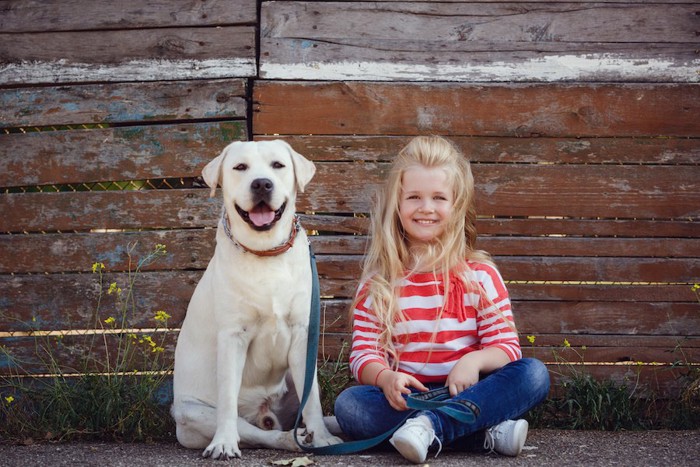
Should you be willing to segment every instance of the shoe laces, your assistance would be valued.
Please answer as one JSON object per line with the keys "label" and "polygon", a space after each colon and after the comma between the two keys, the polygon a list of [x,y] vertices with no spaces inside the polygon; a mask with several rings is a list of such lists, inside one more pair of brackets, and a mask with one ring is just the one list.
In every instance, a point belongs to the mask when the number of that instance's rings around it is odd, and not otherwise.
{"label": "shoe laces", "polygon": [[494,452],[496,440],[503,434],[497,425],[486,430],[485,434],[484,445],[484,449],[488,450],[490,453]]}
{"label": "shoe laces", "polygon": [[429,441],[428,448],[431,446],[433,441],[437,441],[438,445],[438,450],[434,457],[437,458],[440,453],[442,449],[442,444],[441,440],[437,437],[433,428],[427,426],[424,422],[420,420],[416,417],[410,419],[405,422],[405,426],[415,427],[419,428],[428,434]]}

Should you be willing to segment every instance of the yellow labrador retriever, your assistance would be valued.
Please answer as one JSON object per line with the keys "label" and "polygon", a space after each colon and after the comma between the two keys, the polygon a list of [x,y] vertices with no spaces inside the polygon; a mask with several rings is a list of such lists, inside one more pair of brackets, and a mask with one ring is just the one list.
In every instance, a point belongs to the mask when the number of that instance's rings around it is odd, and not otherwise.
{"label": "yellow labrador retriever", "polygon": [[[191,299],[176,346],[174,376],[174,402],[171,411],[176,422],[177,439],[184,447],[204,449],[202,456],[216,458],[241,457],[240,446],[293,450],[299,450],[291,429],[303,388],[311,291],[311,271],[307,236],[295,218],[295,202],[297,191],[302,192],[315,173],[315,166],[281,140],[257,142],[234,142],[202,170],[213,197],[218,183],[223,187],[223,213],[217,228],[215,252]],[[299,441],[312,446],[325,446],[341,442],[325,426],[315,376],[314,387],[303,411],[303,418],[307,432],[299,435]]]}

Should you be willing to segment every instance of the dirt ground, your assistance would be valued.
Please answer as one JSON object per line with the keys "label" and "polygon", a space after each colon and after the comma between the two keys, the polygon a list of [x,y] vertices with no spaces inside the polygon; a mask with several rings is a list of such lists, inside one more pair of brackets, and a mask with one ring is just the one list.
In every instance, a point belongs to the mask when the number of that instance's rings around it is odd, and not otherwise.
{"label": "dirt ground", "polygon": [[[531,430],[524,450],[518,458],[510,458],[492,454],[462,453],[445,451],[436,458],[429,458],[427,465],[440,467],[473,466],[607,466],[700,466],[700,431],[651,431],[629,432]],[[0,466],[70,466],[167,467],[215,465],[261,466],[282,465],[276,461],[294,460],[305,454],[268,450],[243,450],[243,458],[229,461],[215,461],[201,458],[198,451],[184,449],[174,442],[132,444],[79,442],[60,444],[43,443],[25,446],[0,444]],[[366,453],[343,456],[309,456],[313,466],[397,466],[409,464],[395,452],[390,450],[374,450]]]}

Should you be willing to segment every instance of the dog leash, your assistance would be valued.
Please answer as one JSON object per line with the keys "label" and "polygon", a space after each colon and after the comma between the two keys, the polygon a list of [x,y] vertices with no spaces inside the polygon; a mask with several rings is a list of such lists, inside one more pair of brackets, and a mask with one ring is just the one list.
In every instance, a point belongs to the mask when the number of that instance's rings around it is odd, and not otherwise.
{"label": "dog leash", "polygon": [[468,401],[450,400],[449,389],[445,387],[422,393],[410,394],[407,399],[407,405],[411,410],[407,411],[406,416],[396,426],[377,436],[369,439],[345,442],[333,445],[320,447],[305,446],[298,442],[297,432],[302,419],[302,411],[306,404],[314,381],[317,359],[320,330],[320,288],[315,256],[309,244],[312,279],[312,291],[307,346],[307,353],[304,386],[299,408],[294,427],[294,440],[303,451],[321,455],[337,455],[354,453],[366,450],[378,445],[387,439],[409,418],[419,410],[438,410],[463,423],[473,423],[478,415],[479,408]]}

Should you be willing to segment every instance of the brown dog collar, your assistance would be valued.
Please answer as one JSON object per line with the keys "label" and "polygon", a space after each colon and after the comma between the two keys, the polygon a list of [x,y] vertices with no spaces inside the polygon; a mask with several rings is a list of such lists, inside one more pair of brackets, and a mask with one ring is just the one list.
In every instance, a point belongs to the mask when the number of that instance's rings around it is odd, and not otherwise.
{"label": "brown dog collar", "polygon": [[234,245],[240,248],[244,251],[262,257],[277,256],[289,250],[293,245],[298,232],[301,228],[301,225],[298,216],[294,216],[292,229],[288,240],[284,243],[274,248],[266,250],[255,250],[247,247],[234,239],[230,229],[230,222],[225,209],[222,215],[222,221],[225,233]]}

